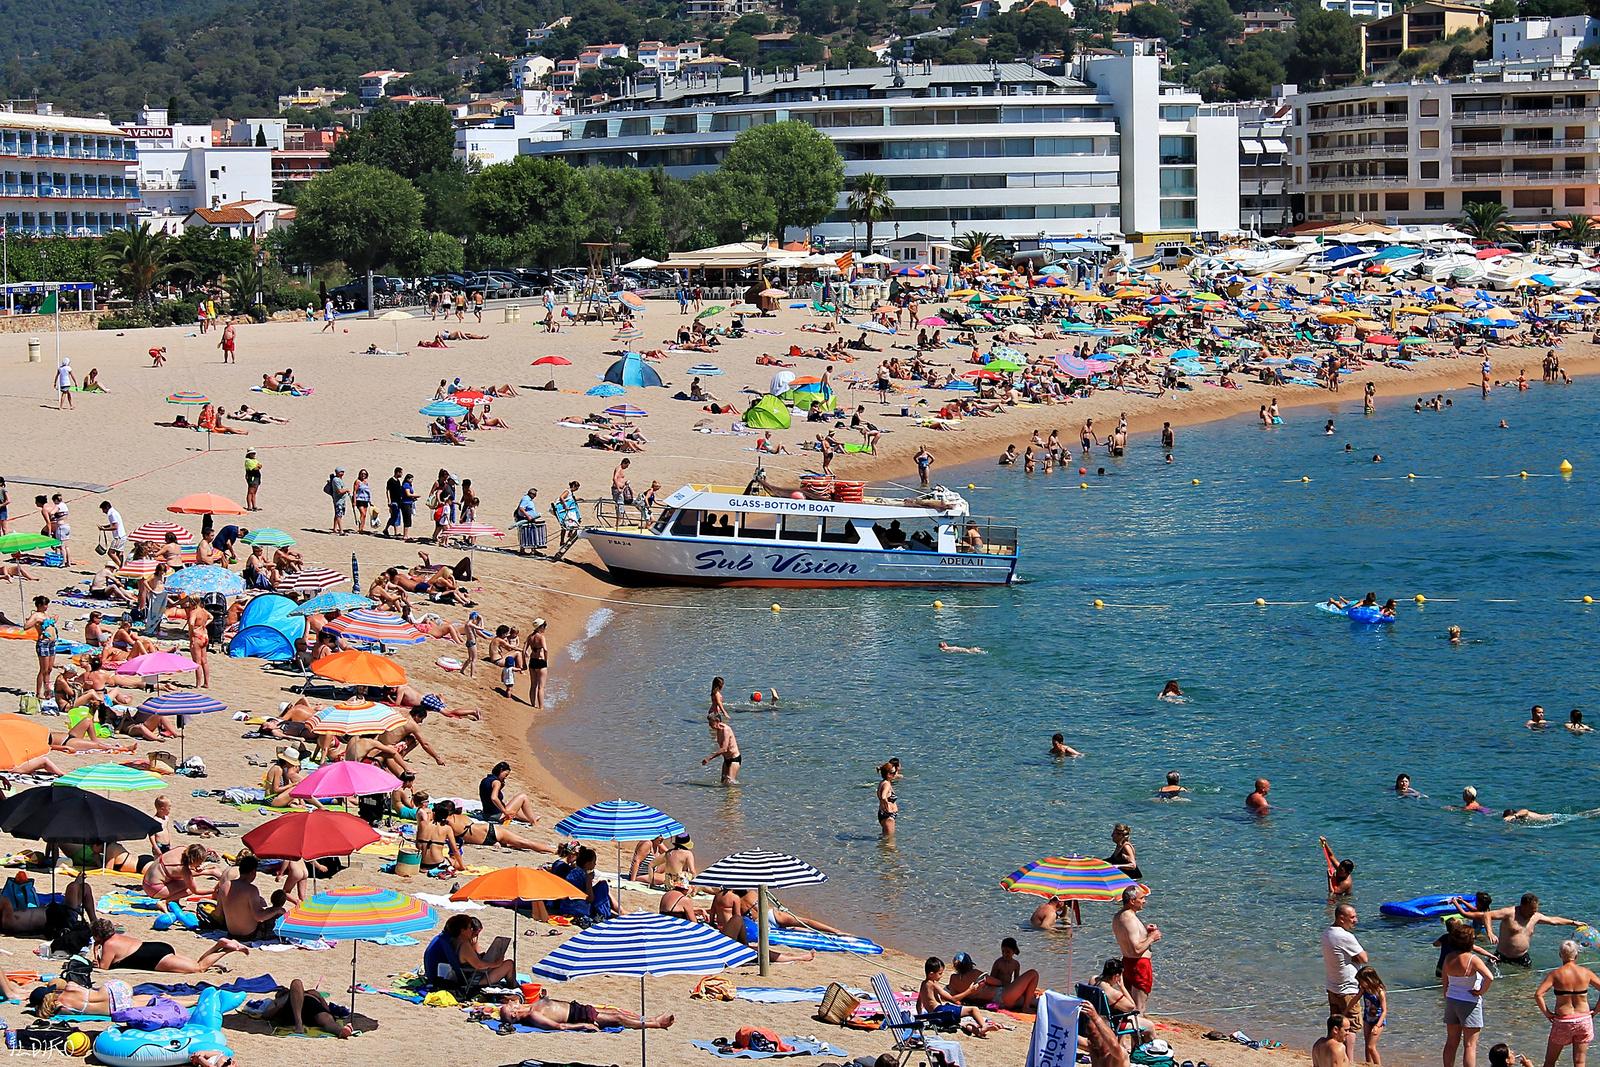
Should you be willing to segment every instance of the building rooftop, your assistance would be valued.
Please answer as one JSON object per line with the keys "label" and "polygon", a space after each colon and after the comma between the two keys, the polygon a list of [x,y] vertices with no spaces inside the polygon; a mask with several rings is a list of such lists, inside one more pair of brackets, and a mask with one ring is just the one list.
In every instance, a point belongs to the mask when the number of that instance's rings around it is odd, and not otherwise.
{"label": "building rooftop", "polygon": [[126,136],[126,132],[106,119],[96,118],[73,117],[55,113],[46,115],[0,110],[0,127],[17,129],[42,130],[75,133],[87,133]]}

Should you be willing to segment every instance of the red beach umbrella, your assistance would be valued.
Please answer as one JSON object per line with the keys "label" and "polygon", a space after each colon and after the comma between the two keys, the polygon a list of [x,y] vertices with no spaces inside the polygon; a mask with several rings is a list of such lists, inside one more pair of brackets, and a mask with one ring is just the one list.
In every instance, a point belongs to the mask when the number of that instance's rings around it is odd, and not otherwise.
{"label": "red beach umbrella", "polygon": [[285,814],[246,833],[242,839],[255,855],[263,858],[312,860],[335,856],[346,856],[373,842],[380,840],[380,835],[362,819],[352,814],[320,810]]}

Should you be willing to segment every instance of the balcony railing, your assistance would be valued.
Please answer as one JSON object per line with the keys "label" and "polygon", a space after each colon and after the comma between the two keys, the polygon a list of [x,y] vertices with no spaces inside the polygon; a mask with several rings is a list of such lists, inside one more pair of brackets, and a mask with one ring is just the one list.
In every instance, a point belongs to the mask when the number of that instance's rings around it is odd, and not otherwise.
{"label": "balcony railing", "polygon": [[1358,158],[1364,156],[1407,156],[1411,150],[1409,144],[1392,144],[1371,143],[1319,148],[1308,150],[1306,157],[1311,160],[1339,158]]}
{"label": "balcony railing", "polygon": [[1521,171],[1475,174],[1454,173],[1451,177],[1457,184],[1474,185],[1517,185],[1559,183],[1579,183],[1594,182],[1600,173],[1592,170],[1552,170],[1548,171]]}
{"label": "balcony railing", "polygon": [[1497,155],[1523,155],[1540,152],[1577,151],[1590,152],[1600,146],[1600,138],[1584,138],[1529,141],[1504,140],[1500,141],[1458,142],[1451,144],[1452,154]]}
{"label": "balcony railing", "polygon": [[1590,107],[1580,108],[1525,108],[1472,112],[1460,111],[1452,113],[1452,121],[1456,123],[1491,124],[1497,121],[1518,121],[1530,119],[1559,118],[1583,118],[1593,120],[1600,111],[1600,108]]}
{"label": "balcony railing", "polygon": [[142,189],[150,191],[168,191],[191,190],[196,189],[196,183],[190,179],[146,179],[142,185]]}
{"label": "balcony railing", "polygon": [[1310,184],[1330,186],[1401,186],[1409,184],[1411,180],[1408,175],[1369,175],[1365,176],[1311,178]]}
{"label": "balcony railing", "polygon": [[1342,116],[1311,120],[1306,123],[1307,128],[1314,129],[1334,126],[1357,127],[1378,124],[1403,124],[1409,121],[1409,114],[1374,113],[1368,114]]}

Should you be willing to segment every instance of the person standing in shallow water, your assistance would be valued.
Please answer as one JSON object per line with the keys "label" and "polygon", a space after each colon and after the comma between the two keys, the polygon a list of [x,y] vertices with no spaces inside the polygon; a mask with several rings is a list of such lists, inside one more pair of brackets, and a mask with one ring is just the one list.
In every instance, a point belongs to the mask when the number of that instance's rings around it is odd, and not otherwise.
{"label": "person standing in shallow water", "polygon": [[898,762],[892,761],[880,765],[877,769],[880,775],[880,781],[877,786],[876,794],[878,807],[877,817],[880,824],[880,830],[883,837],[894,836],[896,828],[896,818],[898,811],[898,798],[893,782],[900,776]]}
{"label": "person standing in shallow water", "polygon": [[709,721],[711,732],[718,745],[717,749],[702,759],[702,766],[708,764],[711,760],[720,756],[723,762],[722,767],[721,784],[728,786],[736,784],[738,772],[742,759],[737,741],[725,711],[719,714],[714,710],[709,717]]}

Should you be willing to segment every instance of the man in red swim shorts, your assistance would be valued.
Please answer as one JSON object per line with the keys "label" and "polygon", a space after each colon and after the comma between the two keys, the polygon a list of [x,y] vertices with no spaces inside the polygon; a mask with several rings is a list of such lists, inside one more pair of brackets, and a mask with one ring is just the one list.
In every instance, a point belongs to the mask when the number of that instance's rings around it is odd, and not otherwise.
{"label": "man in red swim shorts", "polygon": [[1113,920],[1114,933],[1123,955],[1123,978],[1138,1011],[1143,1014],[1150,993],[1153,988],[1153,967],[1150,955],[1152,947],[1163,936],[1154,924],[1146,924],[1140,917],[1148,892],[1137,885],[1123,891],[1122,906]]}
{"label": "man in red swim shorts", "polygon": [[223,350],[223,363],[236,363],[235,349],[236,345],[236,329],[234,324],[230,323],[225,326],[219,346]]}

